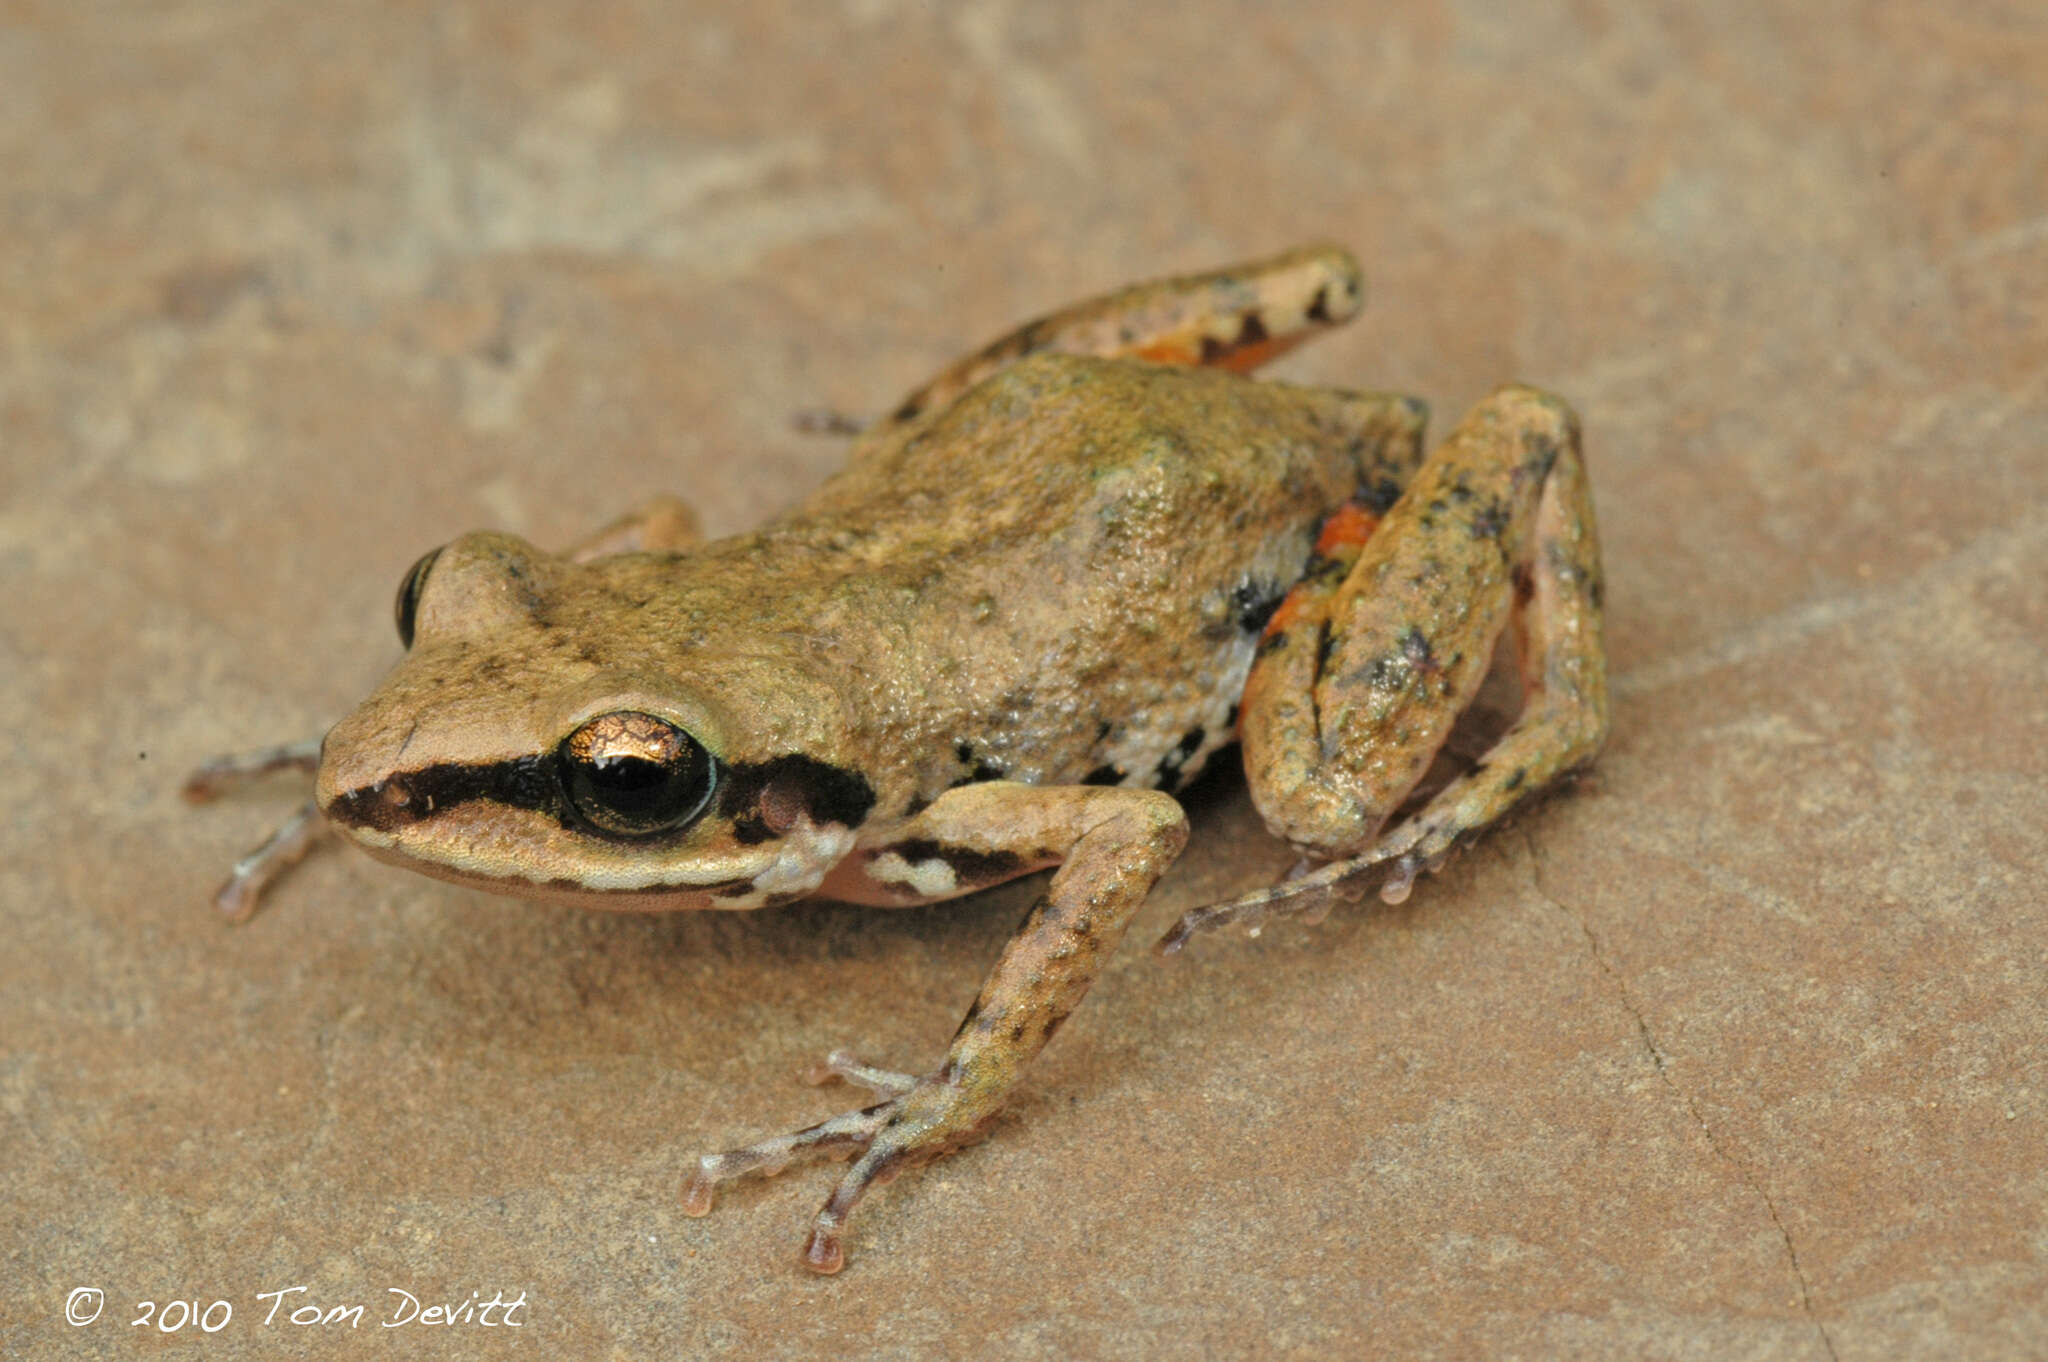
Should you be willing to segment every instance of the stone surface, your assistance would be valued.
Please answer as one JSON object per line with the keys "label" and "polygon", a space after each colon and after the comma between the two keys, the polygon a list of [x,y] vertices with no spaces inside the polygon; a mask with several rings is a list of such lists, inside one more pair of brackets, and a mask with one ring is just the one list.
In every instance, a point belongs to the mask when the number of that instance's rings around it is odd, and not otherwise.
{"label": "stone surface", "polygon": [[[0,9],[0,888],[9,948],[0,964],[0,1350],[10,1357],[143,1356],[137,1300],[232,1301],[208,1356],[376,1356],[386,1294],[526,1293],[522,1332],[410,1329],[408,1356],[1352,1357],[2048,1358],[2048,285],[2048,15],[2028,3],[1239,5],[561,5],[33,4]],[[310,861],[252,926],[224,932],[205,907],[217,874],[291,802],[290,785],[197,813],[177,801],[180,773],[211,753],[310,734],[348,707],[394,653],[388,599],[419,551],[477,525],[563,543],[652,488],[687,491],[716,531],[749,526],[823,478],[838,450],[789,428],[798,407],[874,412],[968,344],[1087,291],[1326,236],[1353,244],[1374,280],[1366,319],[1287,363],[1290,376],[1422,392],[1445,422],[1513,376],[1567,393],[1584,413],[1610,568],[1616,731],[1596,775],[1425,881],[1408,904],[1202,943],[1170,968],[1128,947],[1034,1073],[996,1138],[871,1197],[841,1279],[811,1279],[792,1256],[830,1177],[818,1168],[739,1191],[701,1222],[676,1206],[686,1156],[846,1106],[796,1079],[834,1045],[909,1066],[935,1057],[1032,889],[899,914],[819,904],[755,917],[616,918],[488,900],[336,853]],[[1195,842],[1134,933],[1285,868],[1227,771],[1199,788]],[[367,1303],[364,1329],[265,1327],[258,1293],[298,1285],[319,1304]],[[106,1314],[84,1329],[60,1319],[73,1286],[104,1289]]]}

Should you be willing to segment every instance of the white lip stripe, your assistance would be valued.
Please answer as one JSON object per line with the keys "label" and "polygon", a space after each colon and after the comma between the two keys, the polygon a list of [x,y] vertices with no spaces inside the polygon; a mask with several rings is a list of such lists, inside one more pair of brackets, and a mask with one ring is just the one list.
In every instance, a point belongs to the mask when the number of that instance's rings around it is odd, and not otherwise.
{"label": "white lip stripe", "polygon": [[854,845],[856,833],[836,823],[818,827],[801,818],[797,826],[777,843],[739,864],[729,858],[687,867],[668,864],[589,866],[551,875],[532,863],[459,845],[446,848],[447,855],[430,854],[445,848],[405,846],[398,835],[360,826],[337,825],[347,838],[413,864],[443,868],[479,882],[501,884],[512,894],[527,886],[574,887],[595,893],[646,894],[700,892],[711,886],[751,878],[751,888],[742,893],[713,899],[719,907],[741,908],[759,905],[771,898],[810,893]]}

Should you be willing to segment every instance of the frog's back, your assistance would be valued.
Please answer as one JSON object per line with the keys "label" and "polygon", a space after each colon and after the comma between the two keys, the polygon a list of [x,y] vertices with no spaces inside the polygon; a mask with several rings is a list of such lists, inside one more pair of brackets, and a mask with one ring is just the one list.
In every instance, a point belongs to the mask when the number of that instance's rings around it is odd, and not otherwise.
{"label": "frog's back", "polygon": [[1020,361],[989,378],[929,419],[881,434],[783,524],[828,523],[875,533],[914,525],[917,542],[986,546],[1009,532],[1038,535],[1078,514],[1114,513],[1144,521],[1220,508],[1238,525],[1322,515],[1354,490],[1358,476],[1355,426],[1347,421],[1348,394],[1253,380],[1215,369],[1050,353]]}
{"label": "frog's back", "polygon": [[867,445],[805,505],[762,532],[761,560],[835,562],[838,569],[806,591],[809,625],[860,673],[904,678],[877,721],[880,741],[922,765],[913,782],[926,791],[966,777],[1175,785],[1230,736],[1230,718],[1266,616],[1306,565],[1320,521],[1359,488],[1358,438],[1347,395],[1258,382],[1218,371],[1069,356],[1038,356],[1000,372],[930,419]]}

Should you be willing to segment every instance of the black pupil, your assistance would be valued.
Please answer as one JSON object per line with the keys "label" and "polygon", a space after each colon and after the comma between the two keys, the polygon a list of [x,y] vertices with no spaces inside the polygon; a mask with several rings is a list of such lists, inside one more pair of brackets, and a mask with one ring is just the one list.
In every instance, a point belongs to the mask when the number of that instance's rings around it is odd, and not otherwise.
{"label": "black pupil", "polygon": [[672,768],[657,762],[635,757],[606,757],[587,763],[585,778],[591,790],[607,808],[624,816],[642,818],[658,813],[671,799],[679,774]]}
{"label": "black pupil", "polygon": [[713,779],[712,763],[703,748],[685,732],[651,715],[623,711],[588,722],[562,743],[561,754],[563,785],[571,806],[584,821],[600,831],[629,836],[646,835],[675,828],[700,812],[707,800]]}

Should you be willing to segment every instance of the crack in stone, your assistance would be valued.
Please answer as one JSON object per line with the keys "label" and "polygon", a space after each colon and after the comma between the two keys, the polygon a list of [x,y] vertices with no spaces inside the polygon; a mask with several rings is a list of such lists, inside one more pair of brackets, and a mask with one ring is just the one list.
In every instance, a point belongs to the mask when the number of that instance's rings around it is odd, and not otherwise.
{"label": "crack in stone", "polygon": [[1669,1070],[1669,1057],[1655,1037],[1639,1004],[1634,998],[1626,978],[1609,958],[1599,937],[1585,917],[1549,893],[1542,882],[1542,856],[1532,834],[1522,828],[1523,839],[1529,853],[1531,885],[1542,900],[1576,926],[1585,939],[1592,960],[1613,985],[1617,999],[1633,1021],[1644,1048],[1661,1082],[1684,1106],[1712,1153],[1732,1168],[1742,1183],[1760,1198],[1782,1242],[1788,1262],[1798,1287],[1803,1312],[1814,1326],[1830,1359],[1839,1362],[1839,1357],[1827,1328],[1816,1312],[1808,1279],[1804,1273],[1792,1235],[1781,1217],[1771,1193],[1746,1165],[1725,1149],[1693,1096],[1677,1084]]}

